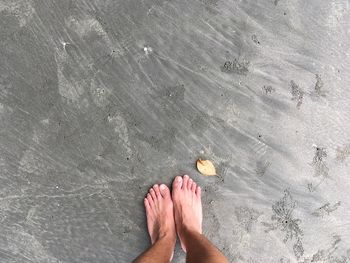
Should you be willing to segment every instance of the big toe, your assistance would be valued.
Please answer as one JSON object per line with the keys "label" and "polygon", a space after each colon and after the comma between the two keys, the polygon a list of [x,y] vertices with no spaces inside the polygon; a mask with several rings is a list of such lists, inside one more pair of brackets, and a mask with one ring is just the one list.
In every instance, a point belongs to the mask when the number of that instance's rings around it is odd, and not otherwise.
{"label": "big toe", "polygon": [[173,182],[172,186],[173,190],[176,190],[181,189],[183,182],[183,178],[180,176],[176,176]]}
{"label": "big toe", "polygon": [[168,187],[164,184],[161,184],[160,187],[160,192],[161,196],[165,199],[170,198],[170,191]]}

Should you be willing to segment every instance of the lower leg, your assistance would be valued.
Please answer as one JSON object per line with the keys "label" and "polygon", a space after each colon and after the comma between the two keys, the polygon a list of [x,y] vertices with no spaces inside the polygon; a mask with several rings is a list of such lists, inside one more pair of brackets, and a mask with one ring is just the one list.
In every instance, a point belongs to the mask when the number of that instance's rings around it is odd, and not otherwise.
{"label": "lower leg", "polygon": [[143,253],[136,259],[135,258],[134,263],[166,263],[170,262],[172,257],[175,245],[175,241],[174,241],[173,237],[167,238],[169,237],[165,237],[158,239],[150,248]]}
{"label": "lower leg", "polygon": [[184,230],[183,233],[183,238],[187,251],[186,262],[191,263],[201,262],[202,263],[228,263],[227,259],[204,235],[194,231]]}

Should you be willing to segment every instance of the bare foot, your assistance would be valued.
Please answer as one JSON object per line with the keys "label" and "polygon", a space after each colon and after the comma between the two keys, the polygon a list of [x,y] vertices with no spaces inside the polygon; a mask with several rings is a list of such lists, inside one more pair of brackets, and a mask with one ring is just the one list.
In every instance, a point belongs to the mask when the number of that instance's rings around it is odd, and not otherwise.
{"label": "bare foot", "polygon": [[187,175],[182,176],[184,177],[178,176],[174,179],[172,187],[172,197],[174,205],[175,222],[176,226],[176,230],[181,242],[182,249],[186,252],[186,248],[182,236],[183,231],[194,231],[202,234],[202,214],[201,193],[201,189],[196,183]]}
{"label": "bare foot", "polygon": [[144,200],[144,203],[146,211],[148,231],[151,239],[151,243],[154,244],[158,240],[162,238],[168,238],[172,243],[173,241],[175,246],[176,239],[176,235],[174,219],[173,204],[171,197],[169,188],[163,184],[159,186],[157,184],[150,188],[149,192]]}

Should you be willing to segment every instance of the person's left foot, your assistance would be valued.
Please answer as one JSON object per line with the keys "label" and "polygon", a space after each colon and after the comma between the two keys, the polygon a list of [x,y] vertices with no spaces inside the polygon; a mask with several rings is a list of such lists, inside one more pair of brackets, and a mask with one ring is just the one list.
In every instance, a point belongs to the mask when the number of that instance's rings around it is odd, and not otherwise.
{"label": "person's left foot", "polygon": [[152,187],[144,200],[144,203],[146,211],[148,231],[151,239],[151,243],[153,244],[159,239],[163,238],[167,238],[175,243],[176,241],[176,232],[175,227],[173,207],[173,203],[171,197],[169,188],[163,184],[159,186],[157,184]]}

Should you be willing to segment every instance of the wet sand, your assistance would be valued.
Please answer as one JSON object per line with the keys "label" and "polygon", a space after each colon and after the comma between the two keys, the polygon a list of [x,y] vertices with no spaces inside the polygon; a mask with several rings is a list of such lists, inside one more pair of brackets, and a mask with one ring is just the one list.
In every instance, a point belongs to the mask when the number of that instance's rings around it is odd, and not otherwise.
{"label": "wet sand", "polygon": [[[350,262],[350,177],[350,55],[350,2],[345,0],[315,1],[256,0],[136,1],[0,0],[0,262],[130,262],[149,245],[142,199],[153,183],[170,183],[177,174],[190,174],[203,189],[204,220],[205,233],[232,262],[260,263],[267,262]],[[218,177],[204,177],[195,170],[195,162],[199,157],[213,160],[218,172]],[[185,256],[178,245],[173,262],[184,262]]]}

